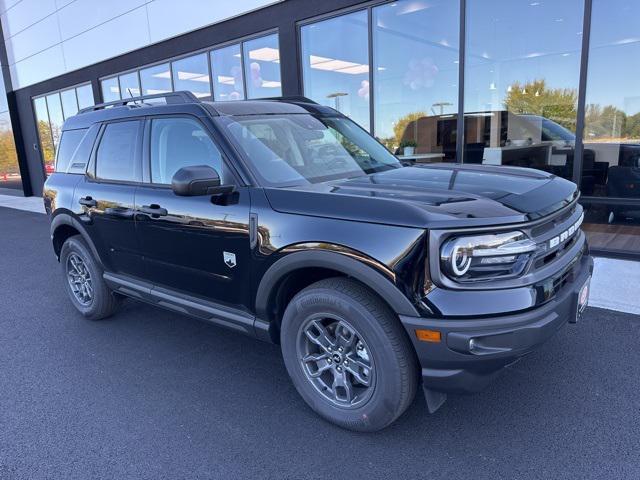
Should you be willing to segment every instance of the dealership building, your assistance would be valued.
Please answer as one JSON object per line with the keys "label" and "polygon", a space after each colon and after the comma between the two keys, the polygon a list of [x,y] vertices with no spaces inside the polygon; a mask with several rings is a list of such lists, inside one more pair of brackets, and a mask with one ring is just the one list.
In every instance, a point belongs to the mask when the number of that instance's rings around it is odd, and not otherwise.
{"label": "dealership building", "polygon": [[584,226],[595,254],[640,259],[640,2],[633,0],[401,0],[393,1],[313,0],[0,0],[2,36],[0,54],[5,92],[0,92],[0,193],[40,196],[47,176],[55,170],[55,157],[64,120],[86,107],[136,96],[186,90],[203,100],[223,101],[301,95],[341,111],[373,134],[405,163],[453,162],[534,167],[577,182],[586,212]]}

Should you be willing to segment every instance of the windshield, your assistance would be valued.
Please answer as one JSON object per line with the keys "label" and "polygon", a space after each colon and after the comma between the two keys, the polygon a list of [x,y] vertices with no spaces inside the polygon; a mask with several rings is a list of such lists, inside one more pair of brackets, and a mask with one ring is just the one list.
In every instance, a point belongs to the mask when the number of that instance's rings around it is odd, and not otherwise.
{"label": "windshield", "polygon": [[338,117],[320,117],[307,114],[285,114],[283,115],[257,115],[226,117],[219,117],[249,160],[252,168],[265,184],[272,186],[290,186],[317,183],[329,180],[361,176],[403,166],[399,161],[371,136],[349,119]]}

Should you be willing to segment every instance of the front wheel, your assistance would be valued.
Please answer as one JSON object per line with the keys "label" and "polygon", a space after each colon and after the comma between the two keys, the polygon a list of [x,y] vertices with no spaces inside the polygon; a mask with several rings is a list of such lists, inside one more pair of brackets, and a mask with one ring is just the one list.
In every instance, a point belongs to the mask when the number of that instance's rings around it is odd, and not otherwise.
{"label": "front wheel", "polygon": [[327,420],[347,429],[362,431],[376,431],[388,426],[406,410],[415,396],[418,380],[417,364],[408,339],[397,318],[373,292],[354,280],[343,278],[331,278],[317,282],[298,293],[288,305],[283,317],[281,331],[281,345],[286,368],[297,390],[310,407]]}

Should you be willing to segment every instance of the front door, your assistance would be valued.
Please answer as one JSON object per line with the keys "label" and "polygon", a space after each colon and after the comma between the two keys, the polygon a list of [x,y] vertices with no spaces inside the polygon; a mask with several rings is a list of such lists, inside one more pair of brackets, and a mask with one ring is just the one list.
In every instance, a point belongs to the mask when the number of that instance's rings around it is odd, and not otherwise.
{"label": "front door", "polygon": [[150,119],[146,131],[148,150],[149,182],[139,187],[136,193],[136,226],[144,257],[147,279],[152,283],[233,307],[248,305],[250,248],[248,223],[250,206],[249,193],[247,187],[238,187],[234,193],[219,197],[206,196],[182,197],[175,195],[170,187],[173,174],[182,167],[197,165],[208,165],[216,169],[224,184],[236,183],[232,173],[227,169],[222,155],[209,133],[196,117],[171,116]]}

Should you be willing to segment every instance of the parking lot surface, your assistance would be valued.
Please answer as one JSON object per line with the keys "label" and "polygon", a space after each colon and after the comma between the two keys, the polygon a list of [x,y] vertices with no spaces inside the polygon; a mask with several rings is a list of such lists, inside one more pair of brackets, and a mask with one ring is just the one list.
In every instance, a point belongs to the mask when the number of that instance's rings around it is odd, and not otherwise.
{"label": "parking lot surface", "polygon": [[640,479],[640,316],[589,308],[581,324],[567,326],[545,346],[508,369],[486,390],[473,396],[452,396],[436,414],[430,416],[420,394],[408,412],[389,428],[377,434],[358,434],[342,430],[321,420],[303,403],[288,379],[278,347],[181,316],[131,301],[111,320],[88,323],[75,312],[63,289],[62,278],[50,245],[48,223],[45,215],[0,208],[0,479],[182,479],[216,478],[291,479],[465,478],[486,479]]}

